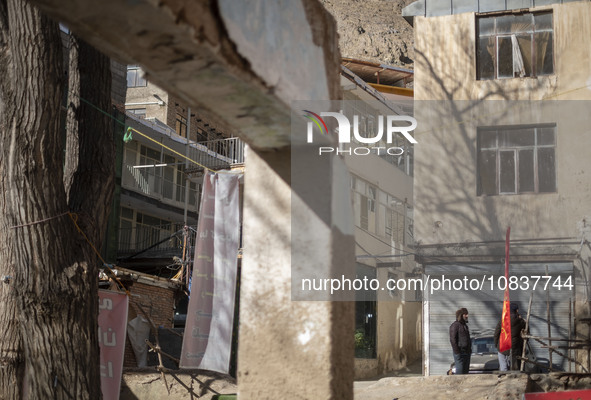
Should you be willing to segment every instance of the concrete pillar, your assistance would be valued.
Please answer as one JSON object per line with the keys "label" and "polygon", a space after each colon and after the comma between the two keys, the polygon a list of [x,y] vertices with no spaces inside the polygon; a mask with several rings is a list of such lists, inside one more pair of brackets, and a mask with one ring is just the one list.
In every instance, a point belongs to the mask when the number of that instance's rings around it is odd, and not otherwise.
{"label": "concrete pillar", "polygon": [[[354,308],[352,302],[295,301],[291,300],[292,242],[297,246],[305,243],[307,257],[300,253],[297,258],[327,273],[344,267],[343,262],[353,264],[354,239],[352,235],[344,236],[328,221],[310,211],[309,207],[291,187],[290,160],[290,148],[274,152],[248,152],[246,166],[243,227],[244,247],[241,287],[238,369],[239,399],[334,399],[345,400],[353,398],[353,377],[354,359],[353,348]],[[307,225],[310,241],[303,237],[292,237],[292,217]],[[330,196],[317,200],[331,202]],[[293,233],[300,235],[303,231],[297,228]],[[340,259],[341,255],[347,255],[348,261]]]}

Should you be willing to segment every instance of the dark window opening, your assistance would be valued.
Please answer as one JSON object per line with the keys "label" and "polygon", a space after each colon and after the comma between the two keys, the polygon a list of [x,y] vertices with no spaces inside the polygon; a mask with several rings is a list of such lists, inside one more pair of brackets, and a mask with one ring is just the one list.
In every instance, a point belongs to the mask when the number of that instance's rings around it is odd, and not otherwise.
{"label": "dark window opening", "polygon": [[175,130],[177,134],[183,137],[187,137],[187,119],[181,115],[177,113],[176,116],[176,121]]}
{"label": "dark window opening", "polygon": [[[377,310],[376,295],[375,291],[367,290],[369,291],[356,291],[355,314],[355,358],[376,358],[376,346],[377,342],[376,338],[377,328]],[[375,279],[377,275],[375,268],[358,263],[356,270],[356,279],[363,279],[367,277],[368,280]]]}

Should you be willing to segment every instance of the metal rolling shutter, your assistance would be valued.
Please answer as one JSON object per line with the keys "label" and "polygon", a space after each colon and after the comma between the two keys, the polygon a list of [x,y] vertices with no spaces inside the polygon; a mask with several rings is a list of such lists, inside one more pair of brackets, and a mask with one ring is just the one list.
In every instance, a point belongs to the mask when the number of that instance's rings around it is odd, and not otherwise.
{"label": "metal rolling shutter", "polygon": [[[465,306],[469,312],[469,326],[472,338],[480,332],[493,334],[495,326],[500,319],[502,309],[503,291],[496,288],[491,292],[445,290],[425,294],[428,311],[429,363],[430,375],[445,375],[454,359],[449,341],[449,327],[455,319],[455,310]],[[484,265],[456,266],[447,265],[443,266],[426,266],[425,274],[430,275],[430,279],[443,277],[453,279],[458,278],[463,280],[464,276],[481,281],[484,274],[493,275],[495,280],[500,276],[504,276],[504,266],[494,265]],[[569,310],[569,300],[574,299],[574,288],[570,291],[551,288],[550,296],[550,313],[552,337],[568,338]],[[563,282],[568,276],[572,276],[573,268],[572,263],[538,263],[534,264],[510,264],[510,274],[518,276],[545,275],[547,265],[552,278],[549,287],[559,275]],[[532,335],[548,337],[546,318],[546,294],[539,284],[534,294],[530,319],[530,331]],[[521,315],[526,318],[531,287],[528,291],[510,290],[510,300],[519,304]],[[549,351],[534,341],[530,341],[538,361],[547,364]],[[553,364],[565,370],[569,367],[568,361],[553,353]]]}

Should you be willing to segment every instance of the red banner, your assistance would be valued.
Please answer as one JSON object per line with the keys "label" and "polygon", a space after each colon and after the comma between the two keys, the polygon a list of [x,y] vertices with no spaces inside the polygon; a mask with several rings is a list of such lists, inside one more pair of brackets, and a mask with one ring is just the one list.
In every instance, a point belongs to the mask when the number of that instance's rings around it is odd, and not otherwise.
{"label": "red banner", "polygon": [[543,393],[524,393],[523,398],[526,400],[578,400],[591,399],[591,390],[575,390],[573,391],[566,391]]}
{"label": "red banner", "polygon": [[509,259],[510,237],[510,227],[508,227],[506,234],[505,257],[505,272],[506,286],[504,294],[504,299],[502,315],[501,333],[499,341],[499,351],[503,352],[511,348],[511,333],[510,310],[509,285]]}
{"label": "red banner", "polygon": [[104,290],[99,290],[99,299],[98,336],[100,351],[100,361],[101,389],[104,400],[118,400],[122,375],[128,311],[128,299],[127,295],[115,292]]}

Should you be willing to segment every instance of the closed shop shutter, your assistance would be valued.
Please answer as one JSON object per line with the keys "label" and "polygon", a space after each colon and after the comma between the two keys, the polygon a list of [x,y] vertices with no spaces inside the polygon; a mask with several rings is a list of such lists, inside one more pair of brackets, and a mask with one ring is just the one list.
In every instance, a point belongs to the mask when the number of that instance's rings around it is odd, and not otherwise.
{"label": "closed shop shutter", "polygon": [[[448,289],[425,293],[428,340],[429,371],[430,375],[443,375],[448,371],[453,358],[449,337],[449,327],[455,319],[455,311],[464,306],[469,310],[469,326],[472,339],[479,334],[492,334],[501,316],[503,303],[503,291],[496,286],[498,278],[504,276],[504,266],[500,265],[425,266],[425,275],[429,275],[429,280],[446,278],[451,280],[458,279],[464,281],[465,276],[468,283],[473,279],[481,282],[484,275],[493,277],[494,290],[490,291],[490,279],[485,281],[486,290],[460,290]],[[548,337],[547,316],[547,292],[550,296],[551,337],[568,338],[569,330],[569,300],[574,300],[573,263],[538,263],[536,264],[510,264],[510,275],[531,277],[537,275],[546,275],[546,267],[551,278],[547,288],[550,292],[542,290],[547,279],[539,280],[534,294],[530,319],[530,334],[537,336]],[[528,304],[534,281],[530,279],[530,290],[510,290],[510,301],[518,303],[522,317],[526,318]],[[532,340],[531,344],[538,361],[548,365],[548,349],[542,348],[540,344]],[[568,371],[569,361],[554,353],[552,365]],[[569,278],[573,286],[571,290],[563,286],[560,290],[552,286],[559,277],[562,284]],[[566,342],[556,342],[552,345],[564,345]]]}

